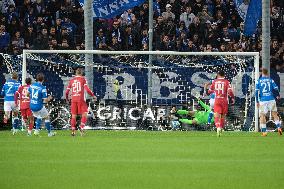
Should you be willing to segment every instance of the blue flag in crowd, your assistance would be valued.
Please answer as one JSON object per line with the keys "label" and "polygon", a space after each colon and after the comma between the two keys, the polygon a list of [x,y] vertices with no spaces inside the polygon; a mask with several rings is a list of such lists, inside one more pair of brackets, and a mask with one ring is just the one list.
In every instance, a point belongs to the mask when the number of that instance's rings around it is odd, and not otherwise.
{"label": "blue flag in crowd", "polygon": [[[132,8],[143,3],[146,0],[94,0],[93,3],[94,11],[93,9],[94,18],[103,18],[107,19],[108,18],[112,18],[122,13],[127,10]],[[80,3],[84,3],[84,0],[80,0]]]}
{"label": "blue flag in crowd", "polygon": [[252,0],[248,1],[242,0],[235,0],[236,8],[240,16],[244,21],[244,33],[246,36],[250,36],[254,34],[257,28],[258,22],[260,20],[262,13],[262,0]]}

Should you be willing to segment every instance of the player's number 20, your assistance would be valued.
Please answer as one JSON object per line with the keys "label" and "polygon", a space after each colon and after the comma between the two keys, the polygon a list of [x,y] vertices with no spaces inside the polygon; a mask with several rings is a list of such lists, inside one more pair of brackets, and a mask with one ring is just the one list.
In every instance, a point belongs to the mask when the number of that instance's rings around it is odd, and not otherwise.
{"label": "player's number 20", "polygon": [[74,82],[72,85],[72,92],[75,93],[82,91],[81,90],[81,83],[79,82]]}

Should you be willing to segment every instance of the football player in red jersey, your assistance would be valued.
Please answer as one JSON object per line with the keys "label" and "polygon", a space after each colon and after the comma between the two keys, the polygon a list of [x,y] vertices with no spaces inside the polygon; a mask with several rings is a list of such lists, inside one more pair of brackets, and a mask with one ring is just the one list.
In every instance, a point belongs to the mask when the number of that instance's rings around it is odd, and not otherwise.
{"label": "football player in red jersey", "polygon": [[217,131],[217,136],[220,136],[222,132],[225,125],[225,119],[226,115],[228,112],[228,95],[230,96],[232,100],[232,104],[234,104],[234,94],[229,81],[224,77],[225,75],[224,71],[219,71],[217,74],[217,79],[214,80],[208,92],[210,94],[215,93],[214,113],[215,127],[216,125]]}
{"label": "football player in red jersey", "polygon": [[94,94],[90,89],[87,84],[87,82],[84,76],[83,75],[83,71],[81,67],[77,67],[79,68],[76,68],[76,76],[71,79],[67,88],[66,93],[66,99],[68,102],[69,93],[71,90],[71,115],[72,113],[71,122],[72,136],[75,136],[76,123],[76,119],[77,115],[81,115],[81,121],[80,128],[81,136],[83,136],[84,132],[84,127],[86,123],[87,119],[88,107],[85,96],[85,91],[96,100],[96,96]]}
{"label": "football player in red jersey", "polygon": [[15,94],[15,98],[16,106],[18,106],[18,99],[20,99],[20,111],[23,119],[27,127],[27,125],[29,125],[28,129],[28,133],[29,137],[32,133],[32,131],[34,124],[34,120],[31,109],[30,108],[30,99],[28,95],[28,90],[30,86],[32,81],[31,78],[26,78],[25,82],[26,84],[27,85],[20,86],[18,90]]}

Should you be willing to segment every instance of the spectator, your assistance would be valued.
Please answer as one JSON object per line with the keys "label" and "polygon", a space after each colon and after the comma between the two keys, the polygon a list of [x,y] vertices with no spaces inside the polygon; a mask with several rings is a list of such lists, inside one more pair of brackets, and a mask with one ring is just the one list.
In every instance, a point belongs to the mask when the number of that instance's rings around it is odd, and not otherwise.
{"label": "spectator", "polygon": [[69,17],[65,17],[64,20],[64,24],[63,22],[62,27],[65,27],[67,30],[67,32],[71,39],[72,38],[73,38],[75,33],[76,33],[77,26],[72,22],[71,21]]}
{"label": "spectator", "polygon": [[5,25],[1,24],[0,27],[0,53],[7,53],[8,47],[9,47],[10,39],[10,34],[6,32],[5,31]]}
{"label": "spectator", "polygon": [[38,15],[44,15],[46,12],[45,6],[43,0],[36,0],[34,4],[33,5],[34,11],[35,9],[35,14]]}
{"label": "spectator", "polygon": [[113,29],[112,27],[111,35],[112,37],[116,36],[118,41],[118,43],[119,43],[121,44],[123,40],[123,32],[120,26],[120,22],[119,21],[115,21],[113,24]]}
{"label": "spectator", "polygon": [[168,19],[167,24],[165,26],[165,32],[164,30],[165,35],[167,35],[171,37],[174,37],[176,34],[176,25],[175,25],[173,20],[172,19]]}
{"label": "spectator", "polygon": [[201,25],[202,24],[204,24],[207,20],[212,21],[213,21],[213,17],[211,17],[208,13],[207,6],[204,6],[201,13],[200,11],[197,15],[197,17],[199,17]]}
{"label": "spectator", "polygon": [[34,24],[36,21],[36,17],[34,15],[34,9],[33,8],[29,8],[28,12],[26,13],[25,14],[24,19],[24,23],[27,25]]}
{"label": "spectator", "polygon": [[111,43],[108,47],[109,50],[116,51],[120,51],[121,50],[121,46],[118,42],[118,40],[117,36],[113,36],[112,39]]}
{"label": "spectator", "polygon": [[176,32],[176,37],[178,37],[181,33],[182,32],[183,32],[187,35],[189,31],[188,30],[186,27],[184,22],[182,20],[179,24],[179,27],[177,27]]}
{"label": "spectator", "polygon": [[[155,44],[159,44],[160,44],[162,39],[161,40],[161,36],[165,34],[164,31],[165,31],[165,27],[164,20],[162,16],[159,16],[157,19],[156,25],[154,27],[154,40],[153,40]],[[158,48],[159,50],[159,45],[157,45],[158,46],[157,50]]]}
{"label": "spectator", "polygon": [[202,8],[204,4],[202,1],[203,0],[195,0],[195,2],[193,4],[193,8],[192,8],[194,15],[196,15],[203,10],[202,9]]}
{"label": "spectator", "polygon": [[[199,34],[204,34],[204,29],[202,25],[201,26],[199,17],[195,17],[193,21],[194,22],[190,24],[189,29],[189,33],[192,34],[196,33]],[[190,37],[192,37],[191,35]]]}
{"label": "spectator", "polygon": [[122,26],[129,25],[130,25],[132,20],[133,16],[136,16],[132,13],[132,9],[127,9],[129,10],[125,11],[124,12],[121,16],[121,22]]}
{"label": "spectator", "polygon": [[172,6],[169,4],[167,4],[166,7],[166,11],[162,13],[162,18],[163,16],[164,20],[168,20],[169,19],[174,20],[175,18],[175,14],[172,12],[171,11]]}
{"label": "spectator", "polygon": [[219,51],[220,52],[227,52],[227,50],[226,45],[222,43],[220,46]]}
{"label": "spectator", "polygon": [[12,18],[11,22],[12,23],[8,24],[7,31],[10,35],[15,33],[16,31],[21,30],[19,22],[20,21],[16,18]]}
{"label": "spectator", "polygon": [[147,29],[143,29],[142,32],[142,39],[141,43],[142,45],[150,43],[149,42],[149,38]]}
{"label": "spectator", "polygon": [[194,18],[195,18],[195,16],[192,12],[192,10],[190,6],[187,6],[186,9],[186,11],[181,14],[180,17],[180,21],[183,21],[184,22],[186,27],[188,28],[191,23],[192,23]]}
{"label": "spectator", "polygon": [[70,48],[70,46],[67,39],[62,39],[62,42],[59,47],[60,50],[69,50]]}
{"label": "spectator", "polygon": [[170,39],[169,36],[165,35],[163,38],[163,40],[161,44],[160,50],[163,51],[173,51],[174,49],[174,45]]}
{"label": "spectator", "polygon": [[125,29],[125,42],[123,46],[124,46],[124,50],[139,50],[140,48],[139,43],[137,37],[132,31],[132,27],[131,26],[127,26]]}
{"label": "spectator", "polygon": [[55,26],[54,26],[56,30],[56,33],[61,33],[62,23],[62,19],[58,18],[57,17],[55,24]]}
{"label": "spectator", "polygon": [[195,33],[193,36],[192,40],[194,45],[197,46],[199,46],[201,43],[201,41],[199,37],[198,33]]}
{"label": "spectator", "polygon": [[12,46],[12,48],[16,48],[21,52],[22,50],[25,46],[24,38],[21,37],[21,35],[20,31],[16,31],[13,37],[12,38],[11,42]]}
{"label": "spectator", "polygon": [[196,46],[196,44],[195,46],[192,40],[189,40],[188,43],[187,50],[185,51],[192,52],[197,52],[198,50]]}
{"label": "spectator", "polygon": [[57,35],[56,30],[54,26],[52,26],[51,28],[50,26],[49,35],[49,39],[57,39],[58,37],[58,33]]}
{"label": "spectator", "polygon": [[25,32],[24,36],[25,42],[25,47],[29,49],[30,48],[32,47],[33,43],[33,41],[36,37],[36,33],[35,33],[32,25],[28,25],[28,27]]}
{"label": "spectator", "polygon": [[2,14],[6,14],[8,10],[8,7],[11,5],[15,6],[15,4],[13,0],[1,0],[0,5],[0,10]]}
{"label": "spectator", "polygon": [[181,42],[179,43],[180,47],[178,51],[187,51],[187,47],[188,43],[187,33],[184,31],[182,31],[178,37],[178,40],[177,41]]}
{"label": "spectator", "polygon": [[19,17],[18,13],[16,12],[15,5],[11,4],[12,5],[9,5],[6,15],[6,19],[9,25],[10,23],[11,25],[12,19],[18,19]]}
{"label": "spectator", "polygon": [[102,44],[106,44],[106,36],[104,34],[103,29],[99,29],[98,33],[95,40],[95,46],[97,50],[99,48],[99,44],[104,43]]}
{"label": "spectator", "polygon": [[33,44],[33,49],[45,50],[49,48],[49,43],[48,45],[49,40],[48,37],[47,28],[43,28],[41,32],[41,33],[38,34],[36,39],[34,39]]}
{"label": "spectator", "polygon": [[68,42],[68,46],[69,44],[71,49],[72,48],[74,47],[74,38],[69,34],[67,29],[66,27],[62,27],[61,34],[60,36],[59,34],[59,38],[58,41],[60,43],[62,43],[63,39],[66,39]]}
{"label": "spectator", "polygon": [[59,46],[57,41],[56,38],[52,38],[50,41],[49,45],[49,49],[52,50],[57,50],[62,48]]}

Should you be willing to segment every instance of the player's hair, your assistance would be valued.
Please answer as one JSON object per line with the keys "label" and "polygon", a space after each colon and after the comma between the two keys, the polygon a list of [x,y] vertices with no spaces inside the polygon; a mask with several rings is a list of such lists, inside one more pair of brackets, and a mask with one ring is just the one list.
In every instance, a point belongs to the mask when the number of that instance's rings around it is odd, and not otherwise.
{"label": "player's hair", "polygon": [[75,72],[77,76],[78,75],[83,75],[83,73],[82,68],[78,67]]}
{"label": "player's hair", "polygon": [[16,72],[12,72],[12,79],[18,79],[18,74]]}
{"label": "player's hair", "polygon": [[219,70],[217,74],[222,77],[226,76],[225,75],[225,72],[222,70],[220,70],[220,72]]}
{"label": "player's hair", "polygon": [[36,79],[39,83],[40,82],[44,81],[44,74],[43,73],[39,73],[38,75],[37,73]]}
{"label": "player's hair", "polygon": [[268,69],[264,68],[262,68],[262,74],[267,75],[268,75]]}
{"label": "player's hair", "polygon": [[26,84],[29,85],[30,85],[32,81],[31,78],[26,78],[25,81]]}

